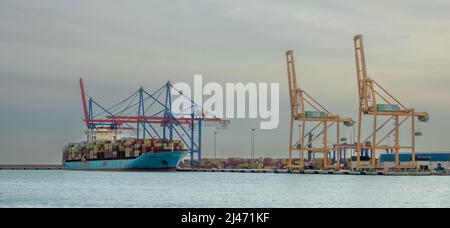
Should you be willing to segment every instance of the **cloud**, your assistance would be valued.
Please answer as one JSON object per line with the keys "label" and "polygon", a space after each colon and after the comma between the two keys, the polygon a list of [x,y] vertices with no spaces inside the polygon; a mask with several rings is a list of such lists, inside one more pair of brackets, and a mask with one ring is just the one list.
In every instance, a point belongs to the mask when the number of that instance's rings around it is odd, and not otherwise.
{"label": "cloud", "polygon": [[[82,132],[81,113],[77,80],[81,75],[86,79],[88,94],[97,97],[108,106],[142,85],[150,90],[159,88],[167,80],[191,83],[193,73],[202,73],[206,81],[229,82],[281,82],[281,127],[273,132],[259,132],[258,141],[271,143],[256,145],[260,156],[286,157],[289,111],[284,51],[292,48],[295,52],[299,81],[302,87],[333,111],[344,116],[356,117],[357,101],[352,37],[356,33],[365,33],[366,53],[370,75],[408,105],[417,109],[430,111],[432,119],[420,143],[421,148],[431,148],[439,142],[447,141],[441,129],[450,128],[450,121],[442,114],[450,111],[446,104],[450,91],[449,71],[447,63],[450,56],[449,3],[443,0],[425,1],[312,0],[262,1],[215,0],[179,1],[111,1],[102,0],[58,1],[44,0],[40,1],[2,0],[0,5],[0,123],[2,136],[13,130],[15,137],[1,137],[0,161],[11,162],[30,161],[28,152],[38,140],[21,147],[15,145],[41,131],[43,138],[54,138],[55,142],[39,144],[35,152],[45,154],[41,161],[59,161],[60,154],[59,147],[68,141],[77,141]],[[236,139],[235,135],[257,126],[257,121],[234,121],[228,133],[224,131],[220,140],[227,145],[226,152],[229,156],[244,156],[251,147],[244,135]],[[211,139],[207,130],[205,136],[205,153],[211,155]],[[450,147],[439,143],[440,147]],[[351,134],[347,128],[345,134]]]}

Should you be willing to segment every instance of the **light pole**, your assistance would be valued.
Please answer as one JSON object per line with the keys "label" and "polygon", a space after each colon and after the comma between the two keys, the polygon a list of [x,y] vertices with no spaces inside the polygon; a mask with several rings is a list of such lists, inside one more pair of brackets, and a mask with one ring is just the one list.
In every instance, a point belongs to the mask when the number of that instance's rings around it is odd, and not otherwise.
{"label": "light pole", "polygon": [[299,156],[300,158],[300,154],[301,148],[303,145],[301,145],[302,134],[302,130],[301,126],[303,125],[299,124],[299,141],[297,146],[298,148]]}
{"label": "light pole", "polygon": [[353,133],[352,137],[353,145],[355,142],[355,125],[356,121],[353,121],[353,126],[352,124],[353,129]]}
{"label": "light pole", "polygon": [[254,161],[255,157],[255,133],[256,129],[252,129],[252,150],[251,157]]}
{"label": "light pole", "polygon": [[[355,125],[356,121],[353,121],[352,128],[353,126],[353,130],[352,141],[354,142],[352,142],[355,147],[353,148],[356,148],[357,147],[355,143],[356,143],[355,140]],[[351,149],[353,150],[353,154],[356,155],[356,149]]]}
{"label": "light pole", "polygon": [[217,159],[217,132],[214,132],[214,159]]}
{"label": "light pole", "polygon": [[300,145],[300,144],[302,137],[302,126],[300,123],[299,128],[299,144],[297,145],[302,146],[304,145]]}

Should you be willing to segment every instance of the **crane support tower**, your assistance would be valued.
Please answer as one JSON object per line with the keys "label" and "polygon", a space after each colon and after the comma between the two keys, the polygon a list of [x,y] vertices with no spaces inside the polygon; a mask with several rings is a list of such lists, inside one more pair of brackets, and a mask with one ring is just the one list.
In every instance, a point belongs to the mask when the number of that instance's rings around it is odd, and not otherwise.
{"label": "crane support tower", "polygon": [[[297,81],[293,51],[289,49],[286,53],[288,78],[290,94],[291,110],[290,142],[289,147],[289,153],[288,168],[293,169],[305,169],[305,151],[307,151],[308,155],[318,153],[323,155],[323,163],[321,168],[330,169],[340,169],[341,161],[340,146],[340,123],[344,123],[345,126],[352,126],[354,121],[350,118],[341,118],[337,115],[333,115],[310,95],[298,86]],[[300,140],[297,142],[294,141],[294,128],[296,124],[300,124]],[[336,142],[333,139],[330,146],[329,133],[332,128],[335,128]],[[299,152],[299,164],[294,164],[293,159],[293,151]],[[321,136],[322,136],[321,142],[313,142]],[[335,154],[335,158],[332,162],[331,153]],[[312,158],[308,156],[309,161]]]}
{"label": "crane support tower", "polygon": [[[354,45],[356,65],[357,84],[359,99],[359,106],[358,125],[356,147],[356,166],[360,168],[377,168],[377,162],[376,158],[378,150],[395,152],[395,167],[397,170],[403,168],[416,168],[415,147],[415,136],[421,134],[416,131],[416,116],[420,122],[427,122],[430,115],[426,112],[417,112],[413,109],[407,108],[378,83],[367,75],[366,62],[364,48],[363,37],[360,33],[359,35],[354,36]],[[411,131],[410,134],[411,139],[408,145],[400,145],[400,129],[409,119]],[[412,156],[412,160],[409,165],[401,166],[399,159],[399,152],[406,149],[411,150]],[[363,138],[363,134],[362,130],[363,124],[363,116],[367,116],[372,117],[371,130],[367,138]],[[370,164],[361,165],[361,153],[370,154]],[[383,145],[382,143],[393,135],[393,145]],[[379,119],[383,120],[379,124]]]}

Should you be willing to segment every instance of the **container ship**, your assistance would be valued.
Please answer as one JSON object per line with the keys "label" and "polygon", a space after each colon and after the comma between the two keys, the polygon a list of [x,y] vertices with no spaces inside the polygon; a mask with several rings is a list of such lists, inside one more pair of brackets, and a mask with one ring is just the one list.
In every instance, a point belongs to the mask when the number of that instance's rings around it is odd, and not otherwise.
{"label": "container ship", "polygon": [[113,132],[109,131],[97,131],[95,136],[90,136],[88,141],[77,143],[70,143],[65,146],[63,150],[63,165],[66,170],[93,170],[116,171],[175,171],[179,163],[184,159],[188,152],[181,141],[177,140],[170,141],[165,139],[142,139],[130,138],[116,139],[117,135]]}

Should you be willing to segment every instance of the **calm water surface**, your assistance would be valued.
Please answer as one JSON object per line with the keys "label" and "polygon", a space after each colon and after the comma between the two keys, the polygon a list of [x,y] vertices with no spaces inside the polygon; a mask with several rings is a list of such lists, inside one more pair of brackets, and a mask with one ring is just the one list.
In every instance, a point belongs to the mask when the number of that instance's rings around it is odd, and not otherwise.
{"label": "calm water surface", "polygon": [[358,176],[309,175],[232,173],[194,173],[178,172],[166,173],[144,172],[97,172],[75,171],[0,171],[0,207],[450,207],[450,177],[404,177]]}

